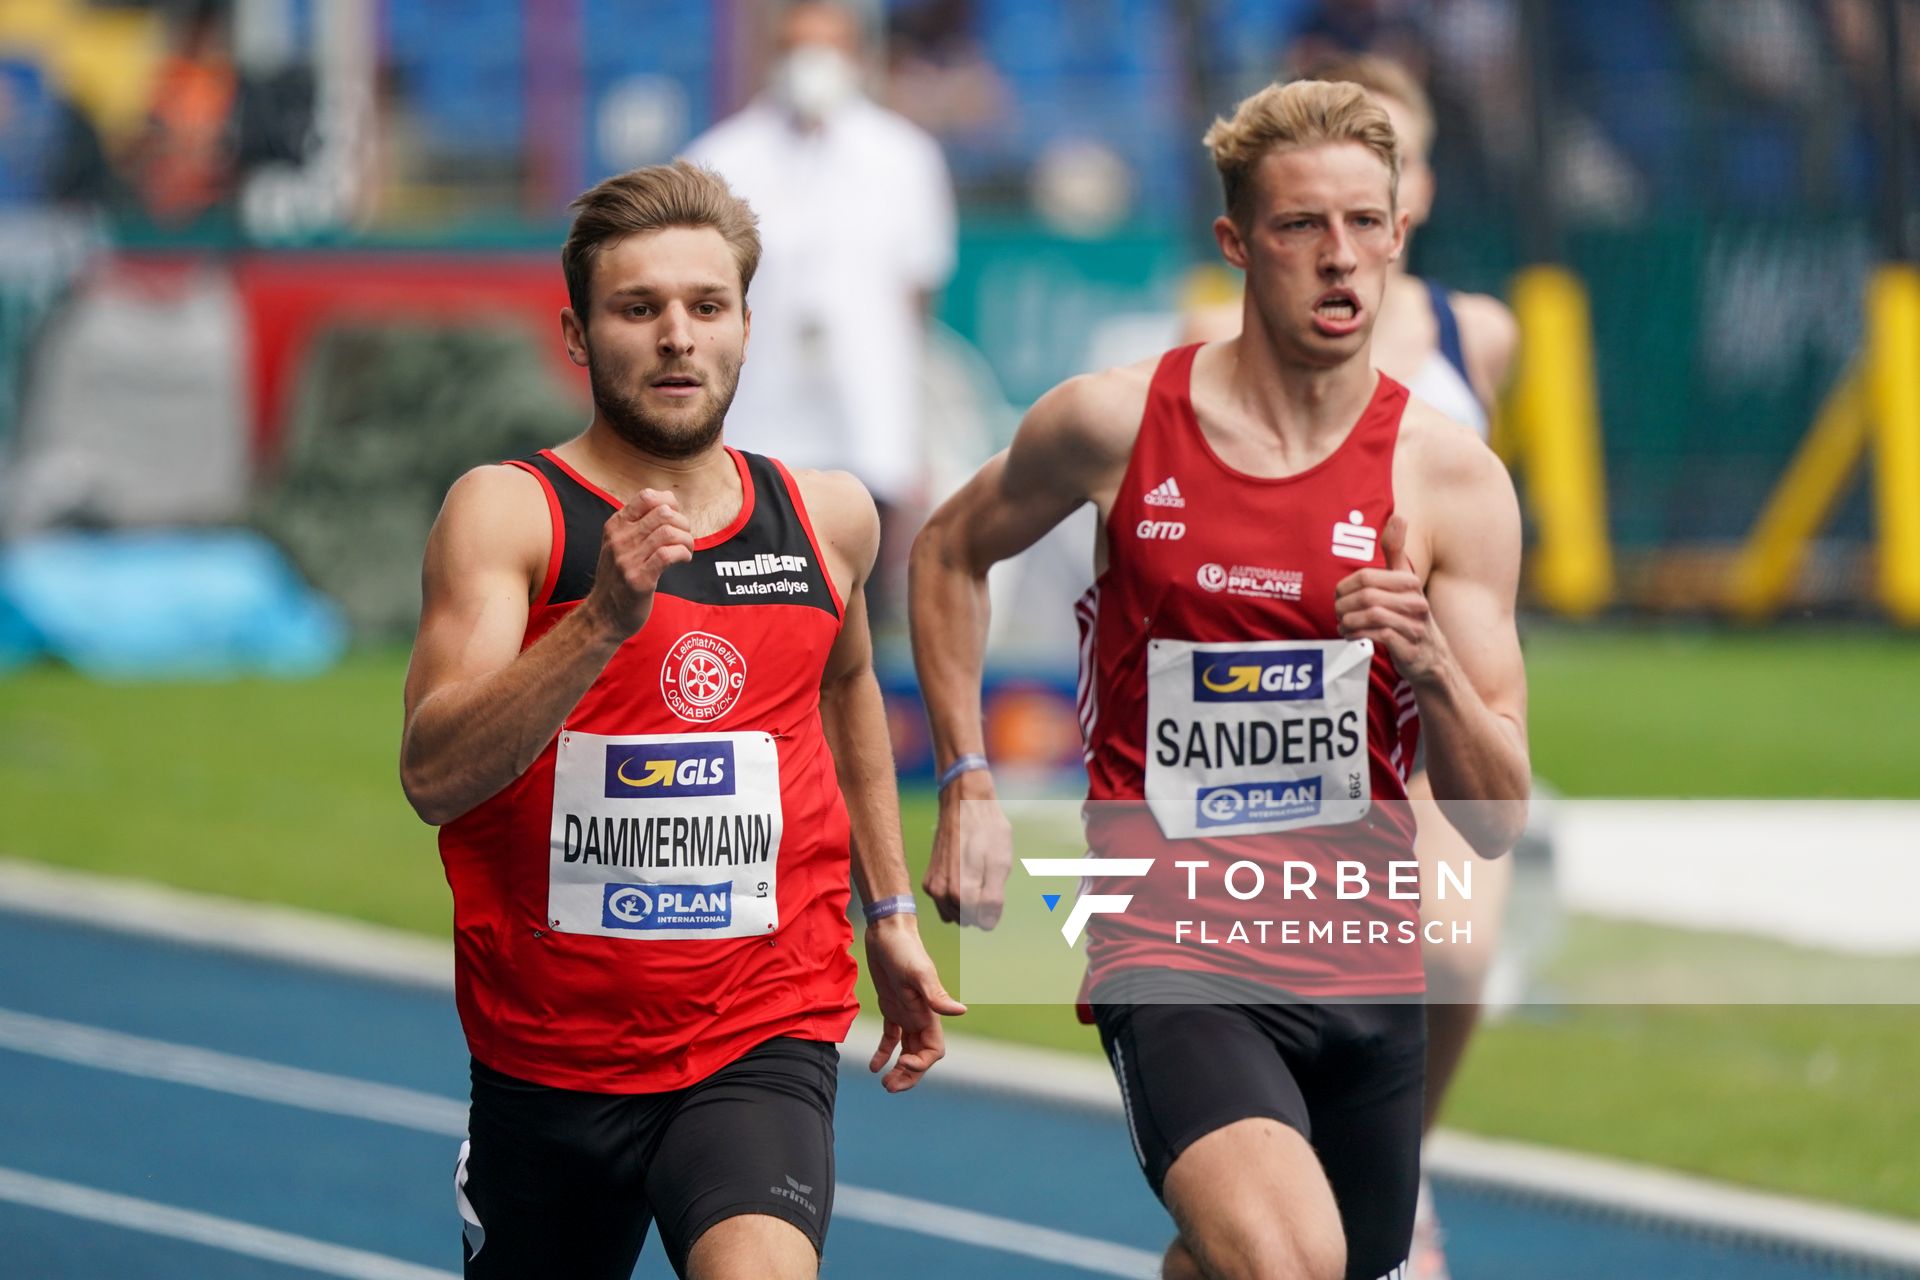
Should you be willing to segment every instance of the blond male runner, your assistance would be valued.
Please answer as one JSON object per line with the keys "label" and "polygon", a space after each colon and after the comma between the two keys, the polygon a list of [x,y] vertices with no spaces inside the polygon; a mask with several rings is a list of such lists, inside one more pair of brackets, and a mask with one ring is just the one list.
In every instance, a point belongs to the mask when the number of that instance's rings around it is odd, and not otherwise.
{"label": "blond male runner", "polygon": [[[1469,846],[1445,821],[1434,802],[1422,746],[1407,787],[1419,828],[1416,851],[1422,866],[1424,919],[1445,924],[1447,942],[1425,949],[1428,1019],[1426,1127],[1431,1130],[1480,1017],[1482,995],[1497,949],[1513,871],[1509,859],[1477,862],[1470,895],[1441,897],[1436,890],[1442,863],[1457,872],[1475,858]],[[1518,340],[1517,324],[1507,306],[1492,296],[1457,292],[1406,271],[1404,253],[1391,267],[1372,343],[1374,366],[1405,384],[1411,395],[1487,437],[1496,400],[1505,382]],[[1401,159],[1399,202],[1408,216],[1409,238],[1429,217],[1436,187],[1428,158],[1435,126],[1431,102],[1417,81],[1397,63],[1374,54],[1343,57],[1309,69],[1309,78],[1359,84],[1385,109],[1394,126]],[[1442,1280],[1447,1275],[1437,1219],[1424,1187],[1413,1255],[1412,1280]],[[1217,303],[1190,312],[1184,328],[1188,341],[1216,340],[1238,332],[1241,308],[1237,295],[1230,304]]]}
{"label": "blond male runner", "polygon": [[[1522,831],[1528,785],[1524,677],[1512,620],[1521,541],[1512,484],[1480,441],[1371,369],[1370,332],[1408,224],[1396,201],[1398,159],[1389,118],[1357,86],[1305,81],[1256,93],[1208,133],[1228,208],[1213,226],[1224,257],[1248,279],[1240,336],[1061,384],[1033,406],[1011,444],[935,514],[913,548],[914,647],[946,786],[926,886],[945,916],[990,926],[999,916],[1011,853],[1008,827],[981,759],[980,689],[990,565],[1019,552],[1087,501],[1101,513],[1094,588],[1083,602],[1090,841],[1094,854],[1155,852],[1126,912],[1096,916],[1087,931],[1090,999],[1125,1099],[1138,1160],[1179,1227],[1167,1258],[1168,1275],[1377,1280],[1405,1267],[1418,1176],[1424,1033],[1417,905],[1370,894],[1350,923],[1387,928],[1399,946],[1235,948],[1182,945],[1170,914],[1232,910],[1216,883],[1183,894],[1148,883],[1181,863],[1298,861],[1326,873],[1335,854],[1410,865],[1413,830],[1403,784],[1420,722],[1434,742],[1434,792],[1478,853],[1502,854]],[[1208,744],[1240,743],[1230,760]]]}
{"label": "blond male runner", "polygon": [[877,512],[863,487],[846,473],[798,471],[725,446],[720,436],[749,340],[746,294],[760,250],[752,213],[714,174],[681,162],[615,176],[581,196],[562,257],[571,303],[560,319],[569,356],[589,371],[596,412],[584,434],[525,459],[471,471],[451,489],[427,548],[422,619],[407,683],[401,778],[418,813],[437,825],[455,909],[456,997],[474,1061],[470,1129],[457,1172],[467,1277],[626,1279],[653,1222],[676,1274],[707,1280],[782,1280],[815,1276],[832,1208],[836,1050],[856,1012],[848,907],[849,862],[867,911],[866,950],[886,1029],[870,1065],[892,1092],[911,1088],[944,1052],[939,1016],[965,1012],[943,989],[917,935],[883,708],[873,673],[862,591],[876,554]]}
{"label": "blond male runner", "polygon": [[[1470,933],[1424,950],[1428,995],[1428,1033],[1425,1126],[1431,1130],[1480,1018],[1482,994],[1497,950],[1512,877],[1512,860],[1504,858],[1474,865],[1471,896],[1441,897],[1436,890],[1442,863],[1456,871],[1475,858],[1469,845],[1445,820],[1435,805],[1424,752],[1419,753],[1407,788],[1420,829],[1415,848],[1422,865],[1424,919],[1466,925]],[[1487,295],[1456,292],[1405,271],[1405,255],[1392,268],[1373,342],[1375,367],[1405,383],[1412,395],[1487,437],[1497,399],[1505,384],[1518,341],[1517,321],[1502,301]],[[1380,56],[1362,54],[1312,69],[1312,78],[1360,84],[1388,113],[1399,141],[1402,166],[1400,195],[1409,219],[1409,236],[1429,219],[1436,185],[1429,159],[1435,125],[1431,101],[1416,79],[1399,64]],[[1425,1187],[1417,1221],[1411,1280],[1444,1280],[1447,1275],[1438,1220]]]}

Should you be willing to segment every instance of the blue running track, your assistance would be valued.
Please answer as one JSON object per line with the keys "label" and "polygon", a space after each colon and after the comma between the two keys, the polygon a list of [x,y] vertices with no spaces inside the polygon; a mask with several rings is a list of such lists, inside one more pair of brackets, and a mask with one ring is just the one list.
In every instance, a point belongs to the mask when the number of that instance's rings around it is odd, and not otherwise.
{"label": "blue running track", "polygon": [[[0,1276],[211,1280],[339,1275],[375,1280],[421,1280],[458,1273],[460,1240],[450,1181],[463,1120],[467,1062],[450,995],[0,911]],[[931,1081],[907,1096],[889,1097],[857,1066],[844,1076],[838,1111],[840,1193],[823,1276],[1020,1279],[1148,1274],[1171,1228],[1137,1173],[1119,1117]],[[1610,1218],[1574,1207],[1461,1185],[1437,1187],[1456,1280],[1740,1277],[1744,1280],[1788,1280],[1837,1275],[1891,1275]],[[670,1275],[652,1242],[635,1275]]]}

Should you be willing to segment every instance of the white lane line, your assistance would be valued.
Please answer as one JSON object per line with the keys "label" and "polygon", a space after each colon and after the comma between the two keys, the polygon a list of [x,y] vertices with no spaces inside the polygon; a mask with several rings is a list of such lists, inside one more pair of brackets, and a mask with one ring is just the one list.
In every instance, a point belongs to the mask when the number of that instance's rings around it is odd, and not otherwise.
{"label": "white lane line", "polygon": [[1160,1274],[1161,1254],[985,1214],[870,1189],[839,1184],[835,1191],[834,1214],[863,1222],[1010,1253],[1099,1274],[1146,1280]]}
{"label": "white lane line", "polygon": [[167,1237],[348,1280],[458,1280],[454,1273],[223,1218],[42,1177],[7,1168],[0,1168],[0,1200],[147,1234]]}
{"label": "white lane line", "polygon": [[[430,1093],[337,1076],[0,1008],[0,1049],[330,1114],[367,1120],[445,1137],[466,1137],[467,1105]],[[849,1219],[1038,1259],[1098,1274],[1134,1277],[1157,1275],[1158,1255],[1100,1240],[928,1201],[840,1183],[835,1190],[835,1210]]]}
{"label": "white lane line", "polygon": [[265,958],[323,970],[448,991],[453,987],[453,952],[449,941],[277,904],[254,903],[212,896],[142,881],[96,875],[16,859],[0,858],[0,905],[93,928],[160,939],[201,949]]}
{"label": "white lane line", "polygon": [[1920,1226],[1868,1213],[1724,1185],[1647,1166],[1586,1155],[1573,1156],[1527,1144],[1443,1131],[1429,1138],[1424,1160],[1428,1172],[1530,1196],[1559,1199],[1690,1230],[1714,1226],[1738,1237],[1827,1250],[1844,1257],[1870,1259],[1903,1267],[1920,1267]]}
{"label": "white lane line", "polygon": [[468,1107],[462,1102],[418,1091],[294,1068],[248,1058],[0,1009],[0,1047],[61,1061],[338,1115],[370,1120],[445,1136],[465,1137]]}

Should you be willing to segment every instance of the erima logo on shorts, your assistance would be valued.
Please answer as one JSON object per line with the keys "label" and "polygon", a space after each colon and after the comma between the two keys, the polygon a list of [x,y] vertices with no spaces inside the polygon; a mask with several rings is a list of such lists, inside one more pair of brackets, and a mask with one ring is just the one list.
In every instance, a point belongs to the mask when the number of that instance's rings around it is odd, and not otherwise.
{"label": "erima logo on shorts", "polygon": [[1317,815],[1321,809],[1321,778],[1309,778],[1285,782],[1238,783],[1206,788],[1199,791],[1196,798],[1196,824],[1202,828],[1219,827],[1300,819]]}
{"label": "erima logo on shorts", "polygon": [[731,924],[731,883],[724,882],[706,885],[674,884],[657,885],[608,883],[604,889],[602,926],[609,929],[642,930],[673,928],[724,928]]}
{"label": "erima logo on shorts", "polygon": [[609,744],[605,752],[605,795],[610,798],[656,799],[735,794],[734,745],[729,741],[693,741],[678,743]]}
{"label": "erima logo on shorts", "polygon": [[1316,649],[1279,654],[1259,651],[1193,653],[1193,697],[1196,702],[1312,701],[1324,698],[1322,653]]}
{"label": "erima logo on shorts", "polygon": [[763,553],[750,558],[739,560],[717,560],[713,561],[715,572],[722,577],[761,577],[787,573],[805,573],[808,564],[807,557]]}

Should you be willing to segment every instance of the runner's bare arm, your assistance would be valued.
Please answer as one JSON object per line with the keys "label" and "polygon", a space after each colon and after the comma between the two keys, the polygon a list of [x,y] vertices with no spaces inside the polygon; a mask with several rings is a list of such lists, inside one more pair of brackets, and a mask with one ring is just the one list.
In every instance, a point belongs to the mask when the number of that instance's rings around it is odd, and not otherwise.
{"label": "runner's bare arm", "polygon": [[1453,303],[1461,331],[1462,345],[1472,389],[1490,415],[1494,412],[1505,389],[1519,342],[1518,323],[1508,307],[1498,299],[1485,294],[1460,294],[1454,296]]}
{"label": "runner's bare arm", "polygon": [[[1387,568],[1361,570],[1339,584],[1338,599],[1343,634],[1385,645],[1401,673],[1415,688],[1433,792],[1448,820],[1482,856],[1497,857],[1509,850],[1523,831],[1531,778],[1527,744],[1525,675],[1514,619],[1521,550],[1520,518],[1512,484],[1503,466],[1471,433],[1436,416],[1403,432],[1409,464],[1396,463],[1396,489],[1409,496],[1382,536]],[[1405,547],[1409,537],[1422,540],[1427,567],[1424,585]]]}
{"label": "runner's bare arm", "polygon": [[874,503],[862,484],[846,472],[799,472],[796,477],[832,576],[845,604],[845,618],[822,677],[821,715],[854,832],[853,874],[862,899],[869,902],[913,892],[901,847],[897,784],[882,698],[873,668],[864,589],[877,554],[880,526]]}
{"label": "runner's bare arm", "polygon": [[[820,715],[852,826],[851,870],[863,903],[913,894],[903,854],[896,777],[882,698],[874,672],[864,590],[878,552],[880,524],[872,499],[860,482],[845,472],[800,472],[796,476],[831,576],[846,606],[842,626],[822,677]],[[868,966],[884,1021],[883,1039],[868,1065],[878,1073],[900,1048],[901,1053],[882,1083],[891,1093],[911,1088],[945,1053],[940,1017],[962,1014],[966,1008],[947,994],[919,938],[916,915],[903,912],[866,924]]]}
{"label": "runner's bare arm", "polygon": [[551,538],[546,501],[536,478],[515,467],[476,468],[452,487],[429,537],[424,563],[422,617],[407,678],[400,772],[403,788],[420,818],[437,825],[451,821],[498,792],[533,763],[620,644],[643,624],[651,608],[653,588],[666,565],[690,559],[693,539],[685,519],[662,492],[646,491],[607,521],[593,589],[583,602],[533,646],[521,652],[531,597],[544,575]]}
{"label": "runner's bare arm", "polygon": [[1453,659],[1426,688],[1417,689],[1423,732],[1429,735],[1428,768],[1434,794],[1448,820],[1486,857],[1508,852],[1524,831],[1531,778],[1527,729],[1527,694],[1524,666],[1514,620],[1521,559],[1521,519],[1512,482],[1504,467],[1484,449],[1463,452],[1460,483],[1443,487],[1444,501],[1437,507],[1431,544],[1432,560],[1426,591],[1435,622]]}
{"label": "runner's bare arm", "polygon": [[[1104,505],[1119,482],[1140,420],[1150,369],[1138,367],[1071,379],[1046,394],[1028,411],[1009,449],[991,459],[932,515],[914,543],[910,564],[910,612],[913,652],[940,770],[961,756],[984,752],[981,691],[989,614],[987,574],[992,565],[1027,549],[1086,501]],[[940,794],[940,819],[925,885],[944,921],[994,927],[1002,911],[1004,882],[1011,865],[1011,833],[997,803],[990,774],[983,771],[964,774]]]}

